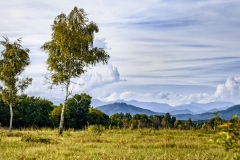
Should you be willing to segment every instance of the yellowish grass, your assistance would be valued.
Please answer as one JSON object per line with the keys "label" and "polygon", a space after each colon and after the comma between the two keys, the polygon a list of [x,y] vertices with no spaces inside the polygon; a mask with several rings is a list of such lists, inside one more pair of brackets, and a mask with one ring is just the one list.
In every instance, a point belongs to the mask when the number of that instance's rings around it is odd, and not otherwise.
{"label": "yellowish grass", "polygon": [[8,160],[9,159],[23,159],[30,160],[39,159],[43,160],[58,159],[77,159],[81,160],[104,159],[124,159],[128,160],[135,159],[143,160],[159,159],[166,160],[170,159],[187,160],[185,159],[194,160],[203,160],[207,159],[210,160],[223,159],[225,156],[225,152],[223,148],[214,144],[209,143],[209,139],[215,135],[213,134],[206,134],[199,131],[166,130],[153,131],[148,129],[132,131],[130,130],[106,130],[100,135],[91,134],[86,131],[73,131],[71,130],[65,131],[63,137],[59,137],[57,134],[57,130],[44,130],[32,131],[28,130],[22,131],[14,130],[12,134],[8,134],[7,130],[0,129],[0,159]]}

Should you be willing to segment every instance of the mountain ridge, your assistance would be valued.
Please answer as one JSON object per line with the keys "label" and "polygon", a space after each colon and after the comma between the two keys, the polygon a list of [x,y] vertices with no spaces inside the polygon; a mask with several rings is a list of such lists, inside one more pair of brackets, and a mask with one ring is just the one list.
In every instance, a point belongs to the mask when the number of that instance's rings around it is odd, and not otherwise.
{"label": "mountain ridge", "polygon": [[164,113],[159,113],[151,111],[152,110],[145,109],[131,105],[127,104],[124,102],[116,102],[112,104],[109,104],[97,107],[97,109],[98,109],[110,116],[116,113],[130,113],[131,115],[140,114],[154,115],[158,114],[162,114]]}
{"label": "mountain ridge", "polygon": [[[114,103],[105,105],[97,107],[99,109],[110,116],[116,113],[129,113],[132,115],[138,114],[157,115],[163,115],[168,112],[156,112],[146,109],[130,105],[124,102],[116,102]],[[198,114],[194,114],[194,113],[187,109],[185,110],[178,110],[172,111],[171,115],[176,117],[177,119],[182,120],[186,120],[189,118],[190,118],[195,121],[198,120],[208,120],[215,116],[212,112],[206,112]],[[223,119],[231,119],[231,117],[235,114],[236,114],[240,115],[240,105],[235,105],[233,106],[228,108],[224,110],[218,111],[219,112],[219,116]],[[183,114],[178,114],[181,113]]]}
{"label": "mountain ridge", "polygon": [[184,104],[176,106],[172,106],[168,104],[164,103],[152,102],[142,102],[134,100],[127,101],[123,100],[120,100],[108,102],[103,102],[97,99],[93,99],[91,104],[93,107],[97,107],[105,105],[110,104],[117,102],[123,102],[127,104],[146,109],[150,110],[154,112],[169,113],[173,113],[175,114],[178,110],[179,112],[185,114],[183,113],[199,114],[207,112],[219,111],[224,110],[232,106],[234,106],[234,103],[221,101],[211,102],[204,104],[196,103]]}

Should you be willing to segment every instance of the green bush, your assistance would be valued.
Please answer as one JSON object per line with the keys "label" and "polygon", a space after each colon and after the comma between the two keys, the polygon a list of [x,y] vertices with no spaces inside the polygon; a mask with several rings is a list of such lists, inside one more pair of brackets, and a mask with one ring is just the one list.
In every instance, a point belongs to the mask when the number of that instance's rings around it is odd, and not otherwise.
{"label": "green bush", "polygon": [[29,134],[25,134],[27,135],[22,136],[21,141],[26,142],[42,143],[47,144],[54,143],[57,142],[52,139],[47,137],[40,136],[36,136]]}
{"label": "green bush", "polygon": [[103,131],[103,127],[100,125],[101,126],[95,125],[89,125],[88,128],[88,132],[91,134],[99,136],[101,135]]}
{"label": "green bush", "polygon": [[214,141],[215,143],[220,145],[224,147],[226,151],[228,151],[226,158],[227,159],[239,160],[240,158],[240,119],[236,116],[238,115],[234,115],[230,121],[219,126],[220,130]]}

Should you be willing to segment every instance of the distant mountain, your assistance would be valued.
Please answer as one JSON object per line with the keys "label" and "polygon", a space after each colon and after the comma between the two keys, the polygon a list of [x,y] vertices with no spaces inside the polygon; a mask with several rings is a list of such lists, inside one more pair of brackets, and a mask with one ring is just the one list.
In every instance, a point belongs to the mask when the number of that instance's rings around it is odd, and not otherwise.
{"label": "distant mountain", "polygon": [[155,112],[163,112],[161,113],[169,112],[174,110],[172,106],[169,105],[164,103],[150,102],[142,102],[134,100],[127,101],[123,100],[119,100],[110,102],[103,102],[97,99],[93,99],[91,104],[93,107],[97,107],[105,105],[114,103],[117,102],[115,103],[120,103],[124,102],[124,103],[138,107],[145,109],[147,109],[151,110]]}
{"label": "distant mountain", "polygon": [[217,102],[212,102],[204,104],[196,103],[185,104],[177,106],[174,107],[175,110],[183,110],[187,109],[196,114],[199,114],[207,112],[219,111],[224,110],[232,106],[234,106],[234,103],[230,102],[226,102],[216,101]]}
{"label": "distant mountain", "polygon": [[91,104],[93,107],[97,107],[109,104],[116,103],[114,102],[120,103],[124,103],[145,109],[151,110],[151,111],[155,112],[166,113],[168,112],[174,114],[199,114],[207,112],[219,111],[224,110],[232,106],[234,106],[234,104],[230,102],[222,102],[220,101],[212,102],[204,104],[196,103],[184,104],[176,106],[171,106],[165,103],[149,102],[142,102],[134,100],[127,101],[123,100],[119,100],[112,102],[103,102],[97,99],[93,99]]}
{"label": "distant mountain", "polygon": [[195,114],[203,113],[207,111],[205,110],[200,107],[189,104],[182,104],[184,105],[180,105],[173,108],[176,110],[188,110],[194,113]]}
{"label": "distant mountain", "polygon": [[[116,113],[130,113],[131,115],[140,114],[154,115],[158,115],[161,113],[154,112],[150,110],[141,108],[131,105],[127,104],[123,102],[121,103],[117,103],[109,104],[97,107],[100,110],[110,116]],[[164,114],[163,112],[162,114]]]}
{"label": "distant mountain", "polygon": [[[208,112],[204,113],[195,115],[189,114],[178,114],[174,115],[177,119],[182,120],[187,120],[188,118],[192,118],[190,119],[195,121],[200,120],[208,120],[214,117],[215,116],[214,114],[210,112]],[[234,114],[238,114],[236,115],[240,116],[240,105],[236,105],[234,106],[233,106],[225,110],[219,111],[219,115],[222,119],[227,120],[231,119]]]}
{"label": "distant mountain", "polygon": [[115,103],[113,102],[104,102],[100,100],[96,99],[92,99],[91,104],[91,106],[96,107],[94,108],[108,104]]}
{"label": "distant mountain", "polygon": [[[209,112],[213,112],[225,110],[231,107],[225,107],[221,108],[214,108],[206,111]],[[234,106],[233,104],[232,106]]]}
{"label": "distant mountain", "polygon": [[149,102],[140,102],[135,100],[131,100],[129,101],[125,101],[125,103],[138,107],[151,110],[155,112],[159,112],[164,113],[169,112],[174,110],[175,109],[171,106],[165,103]]}
{"label": "distant mountain", "polygon": [[171,115],[182,114],[190,114],[194,115],[197,114],[187,109],[183,109],[185,110],[175,110],[170,112]]}
{"label": "distant mountain", "polygon": [[210,110],[216,108],[218,109],[223,108],[234,106],[234,103],[230,102],[218,101],[214,101],[216,102],[210,102],[205,104],[195,103],[194,102],[190,103],[190,105],[195,106],[196,106],[205,110]]}
{"label": "distant mountain", "polygon": [[[129,113],[132,115],[138,114],[157,115],[165,115],[166,112],[156,112],[131,105],[124,103],[126,102],[120,102],[122,103],[117,103],[109,104],[97,107],[99,109],[110,116],[116,113]],[[208,120],[214,117],[215,115],[211,112],[207,112],[199,114],[193,114],[195,113],[187,109],[183,109],[185,110],[175,110],[170,112],[170,114],[180,120],[188,120],[188,118],[190,118],[194,121],[201,120]],[[219,116],[223,119],[227,120],[231,119],[234,114],[238,114],[236,115],[240,116],[240,105],[236,105],[234,106],[227,108],[229,109],[219,111]]]}

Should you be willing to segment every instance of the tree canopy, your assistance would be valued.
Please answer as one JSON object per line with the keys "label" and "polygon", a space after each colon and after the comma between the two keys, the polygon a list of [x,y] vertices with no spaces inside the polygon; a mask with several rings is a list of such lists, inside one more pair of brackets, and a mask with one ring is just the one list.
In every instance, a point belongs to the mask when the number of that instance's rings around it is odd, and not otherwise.
{"label": "tree canopy", "polygon": [[13,117],[12,104],[16,101],[18,92],[21,91],[23,92],[28,86],[32,82],[32,78],[22,78],[21,75],[22,73],[25,69],[30,63],[29,55],[27,54],[31,51],[28,49],[23,49],[23,48],[20,43],[21,43],[21,39],[17,39],[14,43],[10,43],[8,39],[9,38],[4,37],[4,41],[0,41],[0,44],[4,46],[6,48],[1,52],[0,67],[0,80],[3,84],[4,85],[0,87],[1,94],[2,92],[2,97],[3,101],[9,105],[10,109],[10,125],[9,130],[11,133],[12,127],[12,121]]}
{"label": "tree canopy", "polygon": [[102,48],[98,48],[93,46],[94,37],[94,33],[97,33],[99,30],[97,25],[93,22],[88,20],[87,15],[83,9],[79,9],[76,7],[67,15],[63,13],[57,16],[54,21],[52,27],[52,31],[51,40],[47,42],[41,47],[44,51],[48,52],[47,67],[49,72],[46,78],[46,82],[52,85],[61,85],[65,92],[65,97],[62,109],[60,122],[59,129],[59,135],[62,135],[63,129],[64,118],[64,114],[66,102],[68,98],[71,94],[70,83],[77,84],[71,80],[74,78],[77,78],[87,71],[88,67],[93,66],[98,62],[102,62],[103,64],[107,64],[109,56]]}

